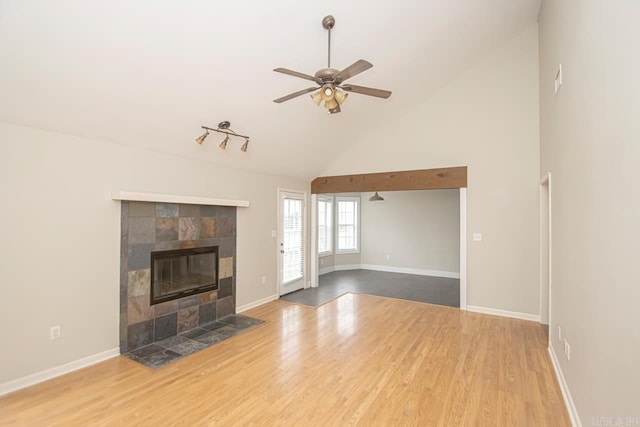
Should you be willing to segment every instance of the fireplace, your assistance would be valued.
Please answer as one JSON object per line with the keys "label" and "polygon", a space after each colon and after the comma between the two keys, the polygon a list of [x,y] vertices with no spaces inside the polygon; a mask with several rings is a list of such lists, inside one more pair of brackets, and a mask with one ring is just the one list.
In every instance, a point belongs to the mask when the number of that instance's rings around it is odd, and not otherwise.
{"label": "fireplace", "polygon": [[122,354],[185,332],[235,313],[236,278],[236,206],[230,206],[128,201],[123,200],[121,204],[120,336],[120,347]]}
{"label": "fireplace", "polygon": [[151,280],[150,304],[152,305],[209,291],[218,289],[218,246],[208,246],[195,248],[159,251],[150,252]]}

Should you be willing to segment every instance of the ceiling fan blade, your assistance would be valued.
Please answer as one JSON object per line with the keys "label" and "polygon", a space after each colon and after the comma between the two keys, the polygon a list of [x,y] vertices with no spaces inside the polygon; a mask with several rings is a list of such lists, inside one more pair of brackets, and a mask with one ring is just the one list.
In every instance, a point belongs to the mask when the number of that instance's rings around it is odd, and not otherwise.
{"label": "ceiling fan blade", "polygon": [[281,103],[283,102],[302,95],[318,89],[317,87],[313,87],[305,89],[304,89],[287,95],[280,98],[274,100],[273,102],[277,103]]}
{"label": "ceiling fan blade", "polygon": [[338,84],[352,77],[369,69],[373,67],[373,65],[367,61],[360,59],[353,64],[341,71],[337,73],[334,77],[334,81]]}
{"label": "ceiling fan blade", "polygon": [[306,74],[291,70],[283,68],[277,68],[273,70],[273,71],[285,74],[304,79],[313,81],[321,85],[321,81],[315,77]]}
{"label": "ceiling fan blade", "polygon": [[354,85],[349,84],[341,87],[344,91],[350,92],[382,98],[389,98],[393,92],[390,91],[372,88]]}

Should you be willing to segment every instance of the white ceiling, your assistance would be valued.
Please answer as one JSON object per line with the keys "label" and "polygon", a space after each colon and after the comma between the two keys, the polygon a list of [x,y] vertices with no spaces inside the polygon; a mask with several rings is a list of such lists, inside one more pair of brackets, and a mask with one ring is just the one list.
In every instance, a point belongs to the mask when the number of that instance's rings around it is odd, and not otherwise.
{"label": "white ceiling", "polygon": [[[375,124],[383,126],[385,117],[416,105],[536,20],[541,0],[432,0],[428,1],[334,0],[315,2],[288,0],[255,1],[81,0],[0,0],[0,121],[57,131],[201,160],[282,175],[313,179],[340,147],[357,139],[363,130]],[[282,104],[272,103],[273,99],[314,85],[307,81],[273,72],[272,68],[283,67],[310,74],[327,65],[327,34],[320,22],[326,14],[334,14],[337,23],[332,33],[332,67],[343,68],[362,58],[374,63],[374,67],[348,81],[354,84],[391,90],[394,94],[387,100],[352,94],[339,114],[329,115],[305,95]],[[214,127],[222,120],[230,120],[234,131],[252,136],[249,152],[240,153],[241,140],[232,141],[224,152],[216,147],[223,136],[211,135],[201,147],[194,142],[202,125]]]}

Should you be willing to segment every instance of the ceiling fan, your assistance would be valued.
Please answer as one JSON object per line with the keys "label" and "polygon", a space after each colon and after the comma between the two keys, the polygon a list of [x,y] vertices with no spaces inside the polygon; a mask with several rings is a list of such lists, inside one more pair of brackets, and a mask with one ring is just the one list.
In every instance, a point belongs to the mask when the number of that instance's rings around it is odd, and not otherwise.
{"label": "ceiling fan", "polygon": [[[323,28],[328,29],[328,66],[317,71],[314,76],[283,68],[276,68],[274,71],[315,82],[321,89],[311,95],[312,100],[319,106],[324,100],[324,107],[332,114],[337,113],[341,111],[340,107],[346,99],[349,93],[355,93],[382,98],[389,98],[392,92],[384,90],[343,83],[348,79],[367,70],[374,66],[367,61],[360,59],[348,67],[342,70],[331,68],[331,30],[335,24],[335,20],[333,16],[329,15],[322,19]],[[316,91],[319,87],[315,86],[295,92],[274,100],[275,103],[280,103],[313,91]]]}

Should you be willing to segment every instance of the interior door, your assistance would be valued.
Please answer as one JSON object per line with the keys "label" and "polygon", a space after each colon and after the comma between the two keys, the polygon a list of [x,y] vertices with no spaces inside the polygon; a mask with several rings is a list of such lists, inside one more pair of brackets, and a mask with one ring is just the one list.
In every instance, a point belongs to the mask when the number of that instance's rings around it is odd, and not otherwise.
{"label": "interior door", "polygon": [[279,286],[280,296],[303,288],[305,283],[305,230],[306,226],[305,203],[306,194],[297,192],[280,190],[279,195]]}

